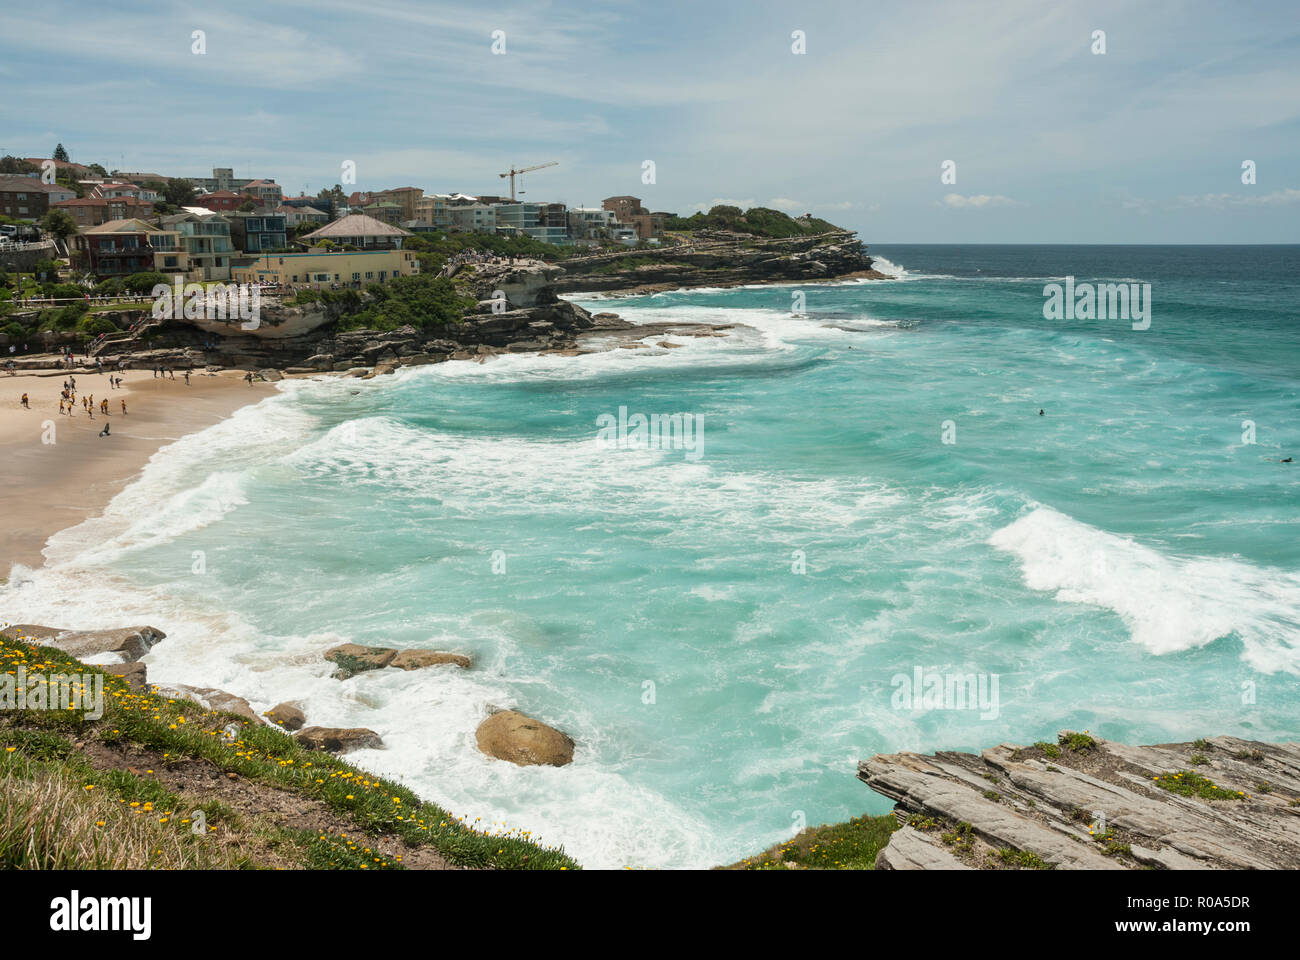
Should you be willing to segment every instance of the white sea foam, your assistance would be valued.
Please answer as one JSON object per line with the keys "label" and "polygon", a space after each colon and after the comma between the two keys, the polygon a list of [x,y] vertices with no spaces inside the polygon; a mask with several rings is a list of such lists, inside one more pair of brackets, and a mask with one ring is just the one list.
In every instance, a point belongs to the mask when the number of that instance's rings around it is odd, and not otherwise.
{"label": "white sea foam", "polygon": [[1237,636],[1243,644],[1245,660],[1260,671],[1300,673],[1300,576],[1224,558],[1187,558],[1171,556],[1124,537],[1099,530],[1041,505],[995,533],[989,543],[1019,557],[1026,585],[1035,590],[1054,591],[1061,602],[1095,605],[1113,610],[1124,623],[1132,639],[1156,655],[1200,648],[1221,638]]}

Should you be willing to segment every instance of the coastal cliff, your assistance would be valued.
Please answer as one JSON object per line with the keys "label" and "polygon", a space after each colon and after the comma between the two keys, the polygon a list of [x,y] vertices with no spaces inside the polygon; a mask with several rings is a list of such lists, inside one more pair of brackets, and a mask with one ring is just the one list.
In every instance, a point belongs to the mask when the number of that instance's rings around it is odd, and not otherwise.
{"label": "coastal cliff", "polygon": [[558,293],[582,291],[636,295],[690,287],[724,287],[756,283],[813,282],[860,277],[875,279],[892,279],[873,269],[873,261],[854,231],[835,230],[816,235],[765,239],[748,234],[709,230],[696,232],[691,241],[668,246],[575,257],[557,263],[566,272],[554,282]]}

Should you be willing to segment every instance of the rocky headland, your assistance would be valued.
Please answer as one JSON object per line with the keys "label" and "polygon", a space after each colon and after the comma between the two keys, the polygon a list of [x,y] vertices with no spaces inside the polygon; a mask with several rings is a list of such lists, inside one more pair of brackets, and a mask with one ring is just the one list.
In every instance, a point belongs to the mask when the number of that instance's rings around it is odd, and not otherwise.
{"label": "rocky headland", "polygon": [[650,248],[580,256],[558,262],[565,273],[554,282],[558,294],[578,291],[625,295],[638,295],[690,287],[724,287],[763,283],[821,282],[854,278],[893,279],[873,269],[874,262],[854,231],[836,230],[816,235],[781,238],[761,238],[748,234],[705,229],[695,234],[692,242]]}

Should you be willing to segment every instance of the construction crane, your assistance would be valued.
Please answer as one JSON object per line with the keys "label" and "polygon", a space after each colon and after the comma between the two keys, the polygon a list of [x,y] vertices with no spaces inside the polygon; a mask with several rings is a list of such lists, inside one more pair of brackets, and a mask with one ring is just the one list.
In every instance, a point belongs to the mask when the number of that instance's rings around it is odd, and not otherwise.
{"label": "construction crane", "polygon": [[499,177],[504,178],[508,176],[510,179],[510,194],[512,203],[516,199],[515,184],[515,176],[529,172],[549,167],[558,165],[558,161],[551,161],[540,164],[520,169],[511,168],[508,172],[500,173]]}

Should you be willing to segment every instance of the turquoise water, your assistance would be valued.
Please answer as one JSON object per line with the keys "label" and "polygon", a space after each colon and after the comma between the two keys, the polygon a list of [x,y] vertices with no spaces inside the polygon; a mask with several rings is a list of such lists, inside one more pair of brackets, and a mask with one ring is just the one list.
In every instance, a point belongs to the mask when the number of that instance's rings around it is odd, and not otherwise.
{"label": "turquoise water", "polygon": [[[1065,726],[1120,740],[1155,742],[1226,733],[1271,740],[1300,736],[1300,472],[1277,460],[1297,453],[1298,247],[884,247],[873,250],[905,270],[900,281],[693,291],[583,304],[635,320],[740,324],[726,338],[650,337],[646,346],[575,358],[506,356],[485,364],[448,363],[367,382],[293,383],[282,394],[162,453],[101,519],[54,538],[50,567],[5,600],[15,618],[153,621],[171,636],[150,655],[151,678],[223,686],[264,707],[300,698],[312,723],[374,727],[388,746],[355,758],[470,817],[530,829],[592,866],[694,867],[736,860],[790,834],[792,828],[890,808],[853,777],[858,760],[885,750],[968,749],[1051,737]],[[478,754],[472,732],[491,706],[515,707],[570,732],[579,747],[567,768],[518,768]],[[1045,321],[1043,286],[1064,278],[1151,283],[1151,328],[1135,331],[1127,320]],[[338,641],[460,650],[476,657],[476,669],[367,674],[340,685],[318,653]],[[998,678],[996,709],[913,708],[897,703],[895,677],[916,672]],[[694,449],[600,443],[598,417],[690,413],[701,427]]]}

